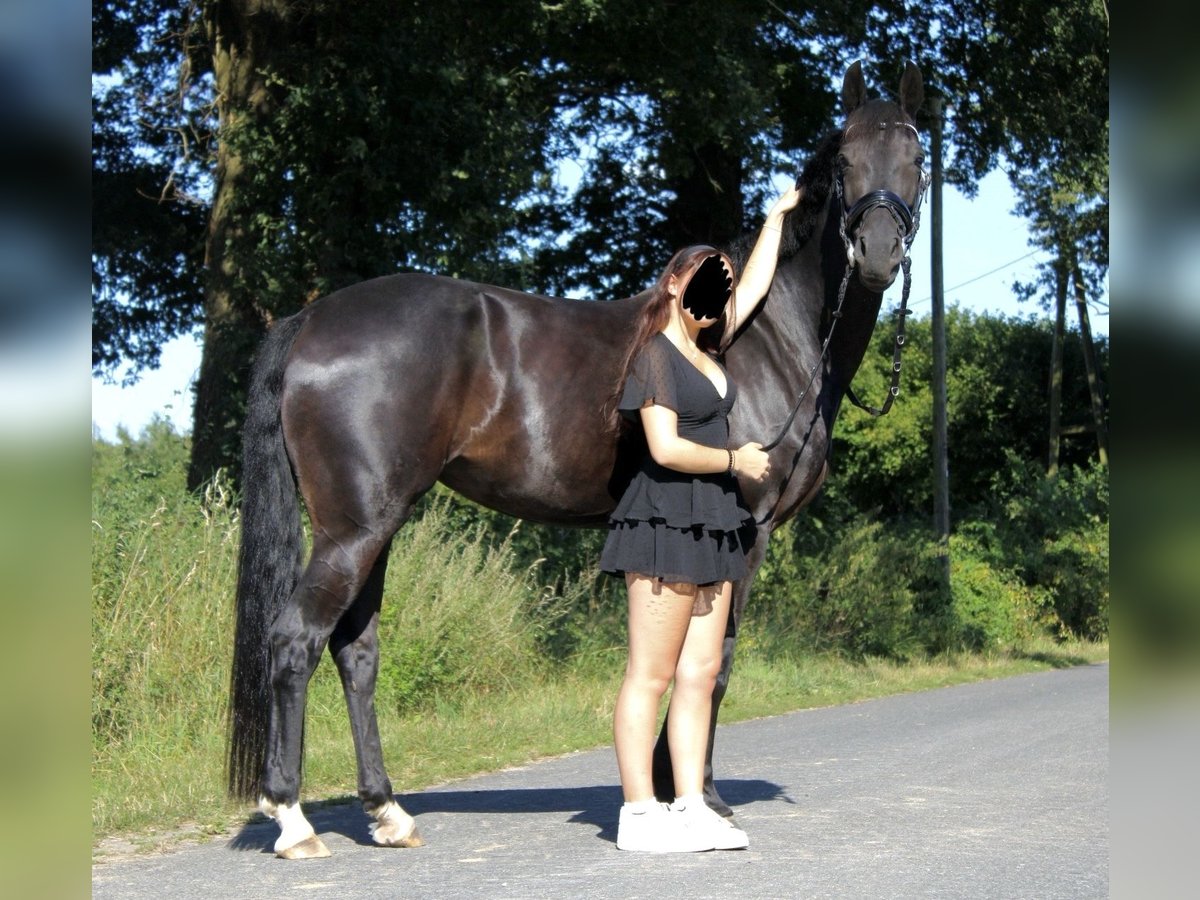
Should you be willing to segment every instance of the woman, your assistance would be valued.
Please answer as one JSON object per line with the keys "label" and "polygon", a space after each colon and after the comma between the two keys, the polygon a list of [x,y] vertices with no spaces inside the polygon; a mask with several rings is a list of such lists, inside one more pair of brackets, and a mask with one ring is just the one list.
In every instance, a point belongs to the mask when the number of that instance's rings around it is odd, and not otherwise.
{"label": "woman", "polygon": [[[768,458],[758,442],[728,449],[728,414],[736,400],[736,388],[714,355],[737,331],[766,295],[774,274],[784,215],[798,204],[801,194],[793,187],[772,206],[737,285],[730,258],[710,247],[690,247],[676,253],[663,272],[639,321],[622,374],[617,410],[643,427],[649,452],[610,519],[610,530],[601,558],[601,570],[626,578],[629,607],[629,657],[614,716],[614,739],[624,798],[618,829],[617,848],[657,853],[748,847],[747,834],[708,808],[701,796],[713,688],[720,665],[733,582],[746,574],[744,550],[737,534],[750,517],[738,488],[737,478],[762,479],[768,471]],[[670,682],[674,681],[667,735],[675,781],[676,801],[669,806],[655,802],[651,764],[659,704]]]}

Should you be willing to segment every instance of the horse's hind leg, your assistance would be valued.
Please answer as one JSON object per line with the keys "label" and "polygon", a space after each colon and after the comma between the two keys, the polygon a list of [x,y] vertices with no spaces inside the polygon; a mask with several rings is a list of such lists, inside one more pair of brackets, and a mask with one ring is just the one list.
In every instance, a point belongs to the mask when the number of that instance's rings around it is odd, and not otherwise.
{"label": "horse's hind leg", "polygon": [[377,533],[361,528],[356,535],[341,534],[336,540],[325,534],[315,536],[312,556],[293,594],[271,626],[269,636],[271,651],[271,698],[261,810],[279,822],[282,833],[274,848],[279,856],[290,859],[328,856],[328,851],[300,810],[299,797],[305,707],[309,680],[334,629],[357,598],[388,540],[378,538]]}
{"label": "horse's hind leg", "polygon": [[379,555],[366,582],[357,599],[335,627],[329,643],[330,653],[337,666],[345,694],[356,754],[358,770],[358,793],[365,811],[377,821],[372,827],[373,840],[382,846],[415,847],[423,843],[412,817],[406,813],[394,799],[392,786],[384,768],[374,699],[379,666],[378,626],[388,554],[386,545]]}

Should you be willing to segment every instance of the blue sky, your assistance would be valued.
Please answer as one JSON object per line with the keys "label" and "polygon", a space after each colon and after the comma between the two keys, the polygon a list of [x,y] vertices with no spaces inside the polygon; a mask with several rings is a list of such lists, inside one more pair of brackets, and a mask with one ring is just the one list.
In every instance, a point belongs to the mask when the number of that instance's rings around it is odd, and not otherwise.
{"label": "blue sky", "polygon": [[[977,198],[969,200],[951,186],[944,190],[944,285],[947,304],[983,313],[1025,317],[1046,315],[1031,304],[1018,304],[1011,291],[1014,281],[1030,281],[1043,254],[1030,249],[1025,221],[1012,213],[1014,198],[1004,174],[994,171],[981,182]],[[124,388],[92,379],[92,430],[108,441],[114,439],[119,425],[135,436],[156,414],[171,420],[179,431],[191,429],[191,386],[197,374],[200,358],[199,336],[176,339],[165,347],[160,369],[145,373],[135,386]],[[929,314],[931,307],[929,202],[922,210],[922,227],[913,245],[910,306],[919,318]],[[1108,335],[1108,313],[1092,307],[1091,320],[1094,333]],[[898,305],[900,298],[900,279],[885,297],[885,309]]]}

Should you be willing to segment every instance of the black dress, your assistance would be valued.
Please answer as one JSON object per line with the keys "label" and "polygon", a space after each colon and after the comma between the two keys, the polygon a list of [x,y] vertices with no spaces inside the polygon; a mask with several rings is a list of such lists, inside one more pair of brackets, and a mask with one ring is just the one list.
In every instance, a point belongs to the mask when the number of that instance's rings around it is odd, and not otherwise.
{"label": "black dress", "polygon": [[[733,474],[689,474],[662,467],[648,453],[610,518],[609,532],[600,560],[600,570],[616,575],[636,573],[671,582],[704,585],[744,577],[746,570],[744,542],[752,520]],[[726,375],[726,395],[721,398],[712,382],[661,332],[653,337],[632,364],[618,407],[624,416],[640,423],[640,408],[652,405],[664,406],[678,413],[678,436],[705,446],[726,449],[729,437],[728,415],[736,399],[736,387]]]}

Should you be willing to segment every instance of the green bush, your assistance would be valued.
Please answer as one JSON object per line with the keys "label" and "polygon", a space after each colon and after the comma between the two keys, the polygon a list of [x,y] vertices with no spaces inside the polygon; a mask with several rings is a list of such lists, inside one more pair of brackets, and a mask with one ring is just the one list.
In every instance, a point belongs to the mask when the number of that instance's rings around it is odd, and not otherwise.
{"label": "green bush", "polygon": [[1099,640],[1107,639],[1109,610],[1108,497],[1107,470],[1099,465],[1067,468],[1049,479],[1038,464],[1008,454],[1006,471],[994,476],[989,502],[961,511],[949,545],[951,577],[948,595],[940,578],[941,564],[929,524],[898,519],[878,521],[854,508],[836,482],[810,508],[776,530],[752,592],[746,619],[764,652],[787,652],[788,648],[905,658],[916,650],[1007,648],[1042,635]]}
{"label": "green bush", "polygon": [[[1043,471],[1048,441],[1049,410],[1046,383],[1052,347],[1052,320],[979,315],[952,305],[946,310],[946,363],[949,471],[952,513],[956,516],[987,502],[997,476],[1008,472],[1013,460],[1040,460],[1034,467]],[[933,437],[933,332],[929,317],[912,317],[908,323],[901,392],[888,416],[873,419],[846,408],[837,421],[833,453],[840,490],[863,512],[878,508],[887,520],[933,509],[933,484],[929,451]],[[883,396],[890,379],[894,342],[894,317],[882,316],[853,384],[860,397],[870,400]],[[1091,420],[1091,405],[1080,334],[1069,329],[1063,343],[1062,417],[1064,422]],[[1063,440],[1059,456],[1063,467],[1087,466],[1095,454],[1094,438]],[[1098,336],[1093,347],[1103,392],[1109,381],[1108,340]]]}
{"label": "green bush", "polygon": [[856,655],[907,657],[920,646],[920,638],[914,626],[914,607],[926,557],[921,548],[879,522],[863,521],[846,531],[816,567],[818,587],[810,618],[819,649],[842,648]]}
{"label": "green bush", "polygon": [[122,513],[93,523],[94,544],[111,549],[111,557],[100,549],[95,558],[104,563],[93,570],[91,727],[94,827],[113,829],[138,820],[149,809],[190,806],[196,814],[223,802],[224,711],[232,644],[233,587],[236,573],[237,517],[228,488],[217,480],[202,497],[163,498],[144,518],[131,516],[133,504],[114,503],[111,508]]}
{"label": "green bush", "polygon": [[935,589],[933,558],[914,530],[859,517],[826,531],[822,522],[822,540],[814,542],[812,533],[804,533],[807,522],[803,517],[783,525],[774,535],[751,595],[748,619],[765,653],[786,653],[798,649],[821,652],[834,651],[856,656],[884,656],[904,659],[923,648],[928,640],[924,631],[929,592]]}
{"label": "green bush", "polygon": [[1053,477],[1047,477],[1038,464],[1009,455],[1007,471],[998,474],[993,483],[993,502],[979,514],[996,523],[994,553],[1004,553],[1013,571],[1032,589],[1044,592],[1049,597],[1058,633],[1100,641],[1108,636],[1109,586],[1109,488],[1107,468],[1095,463],[1085,467],[1066,467]]}
{"label": "green bush", "polygon": [[552,526],[522,521],[480,506],[439,484],[421,501],[414,518],[421,516],[432,506],[437,506],[450,534],[475,534],[494,550],[503,545],[514,571],[534,571],[544,603],[554,608],[554,615],[538,615],[537,642],[540,654],[562,662],[606,651],[625,642],[625,591],[623,581],[599,573],[598,561],[606,536],[605,529]]}
{"label": "green bush", "polygon": [[229,487],[218,478],[201,497],[162,498],[144,517],[133,516],[134,503],[125,504],[111,496],[113,515],[93,521],[92,648],[92,744],[105,754],[153,731],[153,724],[169,713],[173,736],[204,733],[213,727],[210,717],[223,703],[232,643],[232,589],[236,574],[237,517]]}
{"label": "green bush", "polygon": [[[944,594],[929,524],[885,519],[855,509],[837,485],[774,535],[748,606],[738,653],[750,661],[796,660],[822,650],[849,657],[909,658],[930,650],[1002,647],[1038,639],[1042,629],[1056,636],[1106,636],[1108,601],[1107,473],[1101,469],[1068,470],[1050,481],[1034,466],[1013,462],[1005,478],[996,478],[991,507],[964,511],[951,544],[953,592]],[[92,736],[93,826],[102,834],[182,808],[197,819],[229,813],[223,790],[225,705],[231,652],[239,521],[235,495],[222,477],[197,496],[183,486],[189,441],[157,422],[135,440],[123,434],[116,443],[94,442],[92,512]],[[598,575],[594,567],[605,532],[532,526],[492,513],[438,489],[396,538],[391,555],[380,625],[381,667],[377,696],[382,728],[394,738],[428,713],[518,686],[598,674],[606,684],[618,673],[625,641],[624,588],[620,580]],[[340,683],[329,660],[323,660],[309,686],[309,764],[331,785],[341,785],[351,759]]]}
{"label": "green bush", "polygon": [[954,535],[950,539],[951,591],[947,641],[953,647],[975,650],[988,650],[1011,647],[1045,633],[1050,620],[1045,611],[1045,594],[1025,584],[1019,576],[1003,567],[1003,561],[994,559],[972,536],[973,528],[966,533]]}
{"label": "green bush", "polygon": [[1109,539],[1107,523],[1096,523],[1093,527],[1067,533],[1057,538],[1050,538],[1045,542],[1041,576],[1051,592],[1062,634],[1093,641],[1107,640],[1109,633],[1110,592],[1109,585]]}
{"label": "green bush", "polygon": [[[118,828],[157,804],[220,807],[223,802],[224,720],[232,646],[239,522],[234,493],[220,476],[200,495],[188,494],[183,485],[188,442],[155,425],[137,441],[124,436],[115,444],[95,441],[93,454],[92,545],[92,673],[91,716],[94,825],[103,830]],[[380,624],[381,668],[378,696],[382,717],[469,695],[502,690],[512,682],[534,680],[552,660],[541,648],[569,607],[586,605],[573,585],[563,590],[542,583],[538,566],[517,567],[510,541],[493,537],[479,526],[462,533],[444,504],[434,503],[400,532],[392,551]],[[330,661],[323,659],[309,687],[309,714],[322,727],[345,728],[341,687]]]}

